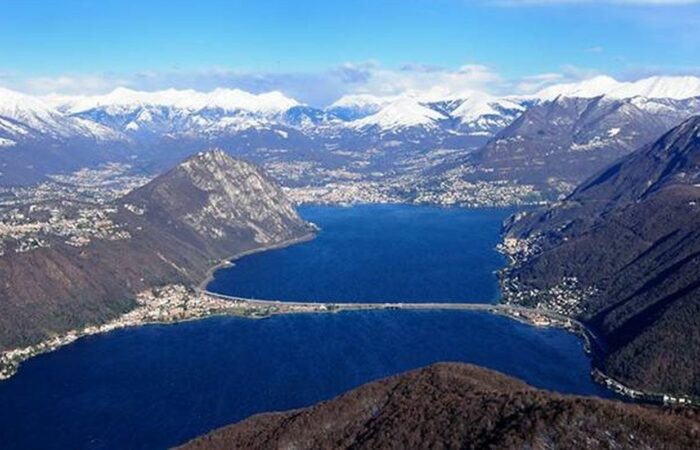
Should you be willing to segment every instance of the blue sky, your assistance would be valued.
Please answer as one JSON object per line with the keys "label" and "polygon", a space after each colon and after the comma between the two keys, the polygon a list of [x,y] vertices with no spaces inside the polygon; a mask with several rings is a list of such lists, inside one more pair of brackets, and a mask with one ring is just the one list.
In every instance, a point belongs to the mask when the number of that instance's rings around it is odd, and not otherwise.
{"label": "blue sky", "polygon": [[532,88],[537,83],[586,77],[596,73],[607,73],[626,80],[656,73],[700,74],[700,2],[689,0],[410,0],[296,1],[268,0],[140,1],[0,0],[0,84],[32,92],[92,93],[108,90],[119,84],[145,89],[188,87],[206,89],[222,85],[257,91],[275,88],[318,104],[347,91],[387,92],[425,83],[432,77],[446,83],[456,80],[460,85],[496,91]]}

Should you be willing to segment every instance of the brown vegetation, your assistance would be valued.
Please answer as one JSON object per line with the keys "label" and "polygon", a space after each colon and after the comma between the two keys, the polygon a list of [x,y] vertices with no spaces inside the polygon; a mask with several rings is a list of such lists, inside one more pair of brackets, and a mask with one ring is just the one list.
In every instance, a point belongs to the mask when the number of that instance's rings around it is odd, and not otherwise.
{"label": "brown vegetation", "polygon": [[331,400],[308,408],[284,413],[263,414],[213,432],[188,443],[183,448],[189,450],[296,448],[301,449],[395,449],[422,448],[464,449],[473,448],[515,449],[530,448],[592,449],[597,448],[636,449],[694,449],[700,437],[700,426],[696,420],[651,408],[592,398],[565,396],[535,389],[520,381],[490,370],[466,364],[441,363],[422,369],[370,383]]}
{"label": "brown vegetation", "polygon": [[604,344],[601,367],[606,373],[638,389],[700,396],[700,227],[700,118],[694,118],[668,133],[652,145],[643,148],[616,163],[584,183],[566,200],[550,208],[532,213],[511,225],[507,234],[521,238],[541,235],[542,252],[508,274],[519,279],[522,289],[545,289],[556,284],[564,277],[576,277],[583,287],[595,286],[599,293],[584,300],[580,318],[601,336]]}

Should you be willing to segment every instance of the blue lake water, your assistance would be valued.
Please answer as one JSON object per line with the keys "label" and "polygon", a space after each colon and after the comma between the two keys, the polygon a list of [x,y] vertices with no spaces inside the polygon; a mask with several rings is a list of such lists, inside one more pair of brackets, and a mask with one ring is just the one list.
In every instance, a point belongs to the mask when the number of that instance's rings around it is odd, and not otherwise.
{"label": "blue lake water", "polygon": [[303,216],[321,227],[321,231],[314,240],[275,251],[255,254],[235,262],[235,266],[218,270],[207,288],[213,291],[242,297],[281,300],[316,301],[382,302],[387,301],[426,302],[444,301],[465,302],[484,302],[497,300],[499,293],[495,272],[504,265],[504,258],[493,249],[499,243],[501,222],[515,211],[511,209],[474,209],[423,207],[400,205],[365,205],[350,208],[336,207],[306,207],[301,209]]}
{"label": "blue lake water", "polygon": [[[394,310],[280,316],[262,320],[223,317],[172,325],[152,325],[88,337],[60,350],[28,360],[14,377],[0,384],[0,449],[167,448],[210,430],[260,412],[306,406],[375,379],[439,361],[471,362],[511,374],[539,387],[575,394],[610,395],[589,378],[589,362],[577,337],[560,330],[535,328],[492,314],[462,311],[399,311]],[[332,273],[332,265],[322,270],[342,283],[345,298],[402,298],[409,293],[416,299],[484,300],[496,298],[493,269],[499,265],[500,257],[491,250],[498,239],[499,223],[508,211],[431,209],[395,207],[323,208],[304,209],[304,214],[325,228],[317,242],[328,243],[311,251],[306,279],[317,280],[319,251],[332,255],[327,265],[338,255],[354,267],[351,272],[360,279],[373,279],[356,267],[381,270],[398,284],[396,293],[385,285],[368,285],[343,281],[343,277]],[[455,292],[438,285],[440,297],[431,297],[430,285],[445,282],[445,272],[454,276],[460,272],[440,264],[439,255],[456,262],[455,247],[488,251],[490,255],[475,255],[480,262],[469,266],[468,283],[450,283]],[[393,232],[377,229],[374,235],[383,238],[391,234],[393,250],[384,250],[381,242],[348,252],[343,232],[355,233],[345,220],[358,221],[363,227],[374,221],[402,228]],[[301,262],[288,267],[290,248],[268,253],[259,280],[269,285],[270,270],[290,270],[279,275],[279,279],[304,275]],[[404,227],[420,231],[442,229],[455,235],[432,238],[430,233],[410,239]],[[276,295],[286,291],[288,299],[303,294],[294,282],[282,291],[270,291],[263,285],[258,292]],[[362,253],[378,251],[402,260],[383,263]],[[431,254],[410,256],[412,249],[400,250],[401,245],[416,245]],[[462,228],[439,223],[442,212],[446,221],[461,220]],[[313,287],[313,293],[323,299],[329,291]],[[247,269],[246,285],[254,287],[251,269]],[[353,259],[362,258],[372,263],[359,264]],[[246,258],[240,261],[234,271],[244,266]],[[472,213],[481,217],[459,218]]]}

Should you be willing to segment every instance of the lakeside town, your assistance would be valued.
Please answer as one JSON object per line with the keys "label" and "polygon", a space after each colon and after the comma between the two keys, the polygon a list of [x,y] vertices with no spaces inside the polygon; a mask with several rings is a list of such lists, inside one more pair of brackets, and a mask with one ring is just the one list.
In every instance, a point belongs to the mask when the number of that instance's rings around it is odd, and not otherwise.
{"label": "lakeside town", "polygon": [[499,280],[504,303],[509,304],[529,306],[538,309],[542,309],[567,316],[574,317],[581,312],[581,305],[584,304],[584,299],[594,296],[598,291],[595,286],[582,286],[577,277],[571,276],[562,278],[557,284],[545,289],[541,289],[522,285],[518,277],[513,275],[514,270],[541,252],[540,243],[541,236],[536,236],[526,239],[520,239],[508,236],[504,238],[502,243],[497,246],[497,250],[508,258],[508,263],[499,273]]}
{"label": "lakeside town", "polygon": [[[74,342],[80,338],[125,328],[154,324],[171,324],[217,316],[230,316],[253,319],[263,319],[275,315],[305,313],[333,313],[347,311],[385,309],[392,310],[405,309],[428,310],[435,309],[484,311],[502,315],[532,326],[562,328],[583,338],[585,352],[590,353],[595,336],[581,323],[563,314],[543,309],[498,303],[492,304],[470,303],[336,303],[294,302],[248,299],[223,295],[181,285],[169,285],[141,292],[136,299],[137,307],[118,318],[100,325],[92,325],[79,330],[71,330],[31,346],[0,352],[0,381],[12,377],[24,361],[40,354],[50,352]],[[635,400],[672,405],[700,405],[700,399],[635,390],[593,368],[591,374],[594,379],[616,393]]]}
{"label": "lakeside town", "polygon": [[[108,163],[94,169],[82,168],[71,173],[49,175],[48,180],[31,186],[0,187],[0,255],[9,252],[23,253],[59,242],[76,247],[88,245],[93,239],[130,239],[130,233],[116,219],[118,208],[114,201],[150,180],[153,176],[135,170],[131,165],[120,163]],[[500,181],[492,182],[483,181],[473,182],[463,180],[459,174],[432,184],[423,183],[411,175],[392,177],[384,173],[362,174],[347,170],[324,170],[317,167],[312,179],[303,177],[311,169],[302,164],[278,163],[265,167],[273,174],[283,180],[296,182],[282,188],[294,204],[346,205],[365,203],[405,203],[471,207],[497,207],[541,203],[542,199],[533,186]],[[135,214],[143,214],[126,203],[123,207]]]}
{"label": "lakeside town", "polygon": [[410,203],[420,205],[457,206],[464,207],[506,207],[520,205],[535,205],[544,203],[533,185],[516,184],[505,181],[478,181],[472,182],[460,179],[445,180],[433,185],[423,185],[409,176],[396,180],[388,180],[332,181],[322,185],[314,185],[295,187],[285,187],[285,191],[291,200],[298,204],[326,204],[324,205],[371,203],[375,204],[390,203]]}
{"label": "lakeside town", "polygon": [[117,318],[104,324],[88,326],[82,329],[70,330],[34,345],[10,350],[0,353],[0,380],[6,379],[14,375],[22,362],[34,356],[55,350],[71,343],[82,337],[108,332],[123,328],[140,326],[148,324],[170,324],[220,315],[228,315],[254,319],[269,317],[276,314],[332,312],[386,307],[382,304],[337,304],[315,303],[297,303],[270,301],[253,301],[244,299],[228,298],[224,299],[203,291],[181,285],[168,285],[163,287],[150,289],[139,294],[136,298],[136,308]]}
{"label": "lakeside town", "polygon": [[82,337],[109,332],[117,329],[152,324],[168,324],[220,315],[227,315],[255,319],[280,314],[309,313],[323,313],[360,310],[383,309],[455,309],[496,312],[536,326],[554,326],[572,329],[571,321],[563,318],[549,316],[544,312],[532,311],[516,306],[512,307],[496,304],[462,303],[381,303],[285,302],[281,301],[248,299],[217,294],[181,285],[168,285],[142,292],[136,298],[136,307],[118,318],[100,325],[93,325],[77,330],[70,330],[34,345],[10,350],[0,353],[0,380],[9,378],[15,373],[21,363],[34,356],[54,350],[69,344]]}

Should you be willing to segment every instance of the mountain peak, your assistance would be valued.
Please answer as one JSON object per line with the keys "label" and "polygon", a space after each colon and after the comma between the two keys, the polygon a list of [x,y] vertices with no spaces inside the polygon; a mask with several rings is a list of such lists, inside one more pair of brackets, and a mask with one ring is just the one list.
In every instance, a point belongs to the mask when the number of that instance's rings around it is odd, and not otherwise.
{"label": "mountain peak", "polygon": [[[656,158],[663,157],[668,158],[674,155],[684,155],[683,161],[676,161],[673,167],[678,171],[686,171],[689,165],[695,165],[698,173],[693,175],[695,177],[700,176],[700,116],[693,116],[682,123],[670,131],[653,144],[650,151]],[[666,175],[674,173],[669,168]]]}
{"label": "mountain peak", "polygon": [[6,88],[0,87],[0,116],[3,116],[15,119],[22,119],[29,111],[33,114],[46,115],[50,114],[54,112],[50,106],[35,97],[12,90]]}
{"label": "mountain peak", "polygon": [[391,100],[389,97],[381,97],[370,94],[349,94],[343,96],[330,105],[329,108],[354,107],[358,107],[362,108],[367,107],[377,107],[385,104]]}
{"label": "mountain peak", "polygon": [[240,232],[240,229],[253,230],[252,240],[259,243],[271,242],[290,231],[299,232],[305,229],[306,224],[297,214],[292,204],[278,185],[261,170],[252,164],[232,157],[220,148],[198,152],[164,174],[157,177],[144,186],[134,191],[125,198],[125,203],[134,204],[154,215],[172,221],[176,218],[186,228],[196,231],[198,235],[208,237],[216,241]]}
{"label": "mountain peak", "polygon": [[227,183],[247,174],[249,175],[255,173],[256,176],[265,177],[257,167],[250,163],[233,157],[220,148],[212,148],[194,154],[182,162],[169,172],[163,175],[164,181],[173,176],[180,177],[184,175],[193,184],[199,188],[206,191],[211,189],[217,183]]}
{"label": "mountain peak", "polygon": [[679,100],[700,96],[700,78],[691,76],[655,76],[631,82],[620,82],[611,77],[602,75],[577,82],[552,85],[536,93],[534,97],[543,100],[552,100],[559,96],[589,98],[604,96],[620,99],[624,99],[636,97],[657,98],[665,98]]}
{"label": "mountain peak", "polygon": [[224,166],[238,160],[229,155],[223,150],[219,148],[212,148],[212,149],[201,151],[191,156],[180,164],[181,167],[206,167],[212,165]]}
{"label": "mountain peak", "polygon": [[47,101],[54,102],[56,106],[69,112],[75,114],[98,108],[137,108],[146,106],[171,107],[189,110],[199,110],[207,108],[220,108],[226,110],[245,110],[259,113],[282,112],[301,103],[277,91],[258,94],[253,94],[239,89],[219,88],[209,92],[202,92],[189,89],[170,89],[155,91],[139,91],[124,87],[119,87],[104,95],[78,96],[66,96],[52,95],[44,97]]}
{"label": "mountain peak", "polygon": [[653,143],[639,149],[591,178],[576,189],[569,198],[579,201],[586,199],[615,199],[615,203],[635,201],[670,187],[697,186],[700,182],[700,115],[689,119],[665,134]]}
{"label": "mountain peak", "polygon": [[577,82],[552,85],[536,93],[534,97],[544,100],[552,100],[560,96],[569,97],[575,97],[590,98],[608,94],[621,86],[621,83],[611,77],[603,75]]}
{"label": "mountain peak", "polygon": [[687,133],[688,131],[689,130],[693,130],[697,131],[700,130],[700,115],[696,115],[689,118],[679,125],[679,128],[686,130]]}
{"label": "mountain peak", "polygon": [[84,119],[66,116],[61,112],[48,104],[42,99],[36,97],[0,87],[0,117],[11,119],[14,123],[0,123],[0,133],[4,132],[5,142],[9,142],[6,137],[21,140],[39,136],[92,138],[101,141],[119,140],[123,137],[117,132],[103,125]]}
{"label": "mountain peak", "polygon": [[447,119],[445,115],[426,106],[413,99],[407,98],[402,98],[394,102],[390,103],[378,112],[372,115],[350,123],[356,128],[364,128],[376,126],[383,130],[398,129],[419,126],[432,127],[437,121]]}

